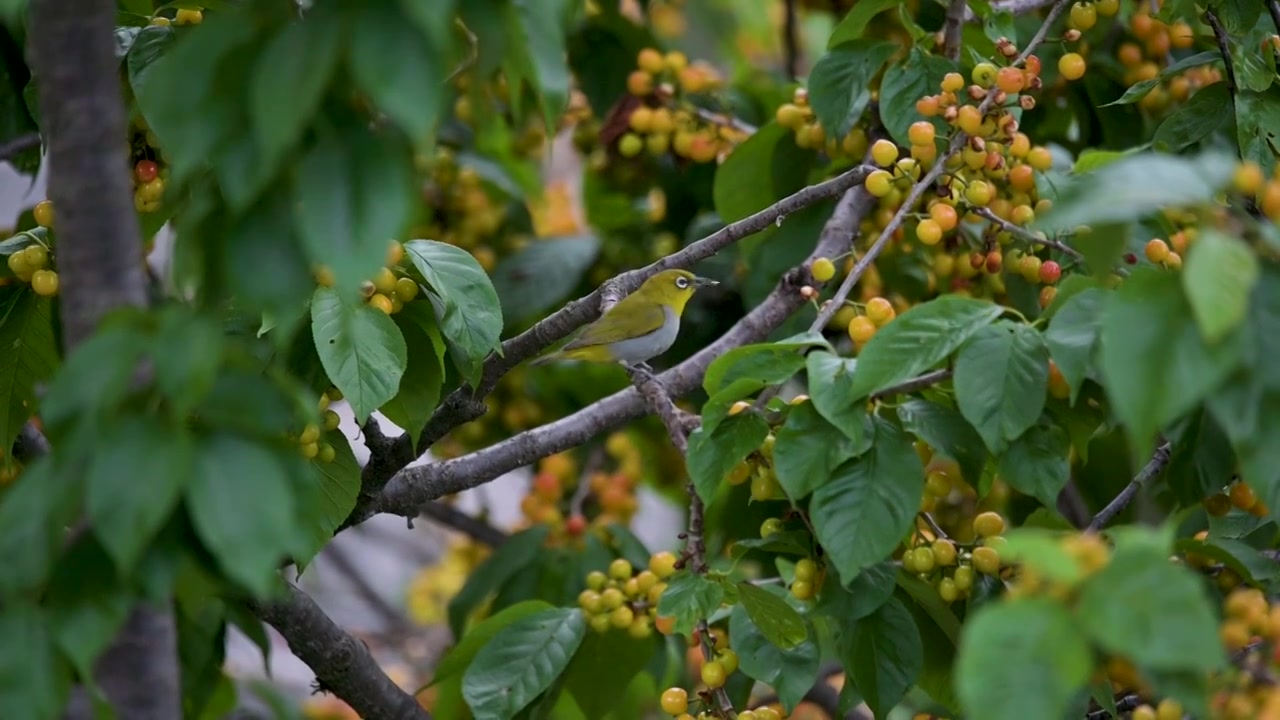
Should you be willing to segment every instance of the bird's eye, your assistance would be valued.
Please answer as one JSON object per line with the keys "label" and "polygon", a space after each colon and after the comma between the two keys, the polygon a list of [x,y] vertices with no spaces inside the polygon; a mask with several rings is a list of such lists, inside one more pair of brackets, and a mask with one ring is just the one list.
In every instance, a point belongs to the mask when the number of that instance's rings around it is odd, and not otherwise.
{"label": "bird's eye", "polygon": [[676,278],[676,286],[680,289],[685,289],[689,287],[689,282],[687,278],[682,276]]}

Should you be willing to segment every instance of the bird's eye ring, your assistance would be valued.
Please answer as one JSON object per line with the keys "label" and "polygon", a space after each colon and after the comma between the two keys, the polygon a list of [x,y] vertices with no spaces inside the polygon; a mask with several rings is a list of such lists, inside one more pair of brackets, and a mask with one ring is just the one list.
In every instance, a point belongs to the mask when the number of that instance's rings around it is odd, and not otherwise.
{"label": "bird's eye ring", "polygon": [[680,289],[685,289],[689,287],[689,282],[687,278],[681,276],[676,278],[676,286]]}

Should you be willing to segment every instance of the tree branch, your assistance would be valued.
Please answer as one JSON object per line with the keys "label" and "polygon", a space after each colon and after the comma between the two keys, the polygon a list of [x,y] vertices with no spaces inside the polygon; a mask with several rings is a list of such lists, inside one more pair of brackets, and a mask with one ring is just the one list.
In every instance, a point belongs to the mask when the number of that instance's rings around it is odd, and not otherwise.
{"label": "tree branch", "polygon": [[[1038,11],[1053,4],[1053,0],[1007,0],[1003,2],[992,3],[992,12],[1006,12],[1016,16],[1028,14]],[[981,20],[971,9],[966,7],[964,13],[964,22],[976,22]]]}
{"label": "tree branch", "polygon": [[783,43],[784,57],[784,71],[788,79],[795,80],[799,75],[799,36],[796,0],[785,0],[784,5]]}
{"label": "tree branch", "polygon": [[335,624],[311,598],[291,583],[287,583],[287,595],[283,600],[267,603],[252,600],[249,604],[255,615],[275,628],[286,640],[292,652],[312,669],[322,687],[340,697],[363,718],[394,718],[398,720],[431,720],[431,715],[411,696],[399,688],[380,668],[365,645],[348,634]]}
{"label": "tree branch", "polygon": [[974,212],[981,217],[998,226],[1003,230],[1030,243],[1049,247],[1078,260],[1083,261],[1084,257],[1081,253],[1059,241],[1038,235],[997,216],[988,208],[978,208]]}
{"label": "tree branch", "polygon": [[[60,318],[65,349],[68,354],[91,336],[104,316],[122,307],[148,304],[138,223],[132,204],[122,140],[126,135],[126,122],[117,73],[114,38],[115,8],[113,3],[84,3],[73,0],[33,0],[27,46],[34,75],[38,77],[38,104],[47,145],[48,193],[54,207],[59,240],[57,262],[61,277]],[[119,716],[142,720],[168,720],[182,715],[175,625],[171,611],[139,603],[95,666],[95,679]],[[92,717],[91,705],[82,689],[75,694],[67,710],[72,717]]]}
{"label": "tree branch", "polygon": [[1280,0],[1267,0],[1265,4],[1274,24],[1278,32],[1280,32]]}
{"label": "tree branch", "polygon": [[950,0],[945,20],[943,40],[943,48],[947,58],[954,61],[959,60],[962,42],[962,32],[965,21],[965,14],[968,9],[967,0]]}
{"label": "tree branch", "polygon": [[1228,91],[1234,102],[1237,87],[1233,63],[1231,55],[1228,36],[1216,13],[1212,10],[1206,10],[1205,18],[1212,30],[1224,63]]}
{"label": "tree branch", "polygon": [[509,537],[505,532],[483,521],[442,502],[429,502],[422,509],[422,513],[437,523],[462,533],[477,541],[495,548],[503,544]]}
{"label": "tree branch", "polygon": [[0,144],[0,161],[6,161],[23,152],[41,145],[41,136],[37,133],[29,133],[12,139],[4,143]]}
{"label": "tree branch", "polygon": [[[375,514],[386,512],[413,517],[426,502],[487,483],[500,475],[557,452],[577,446],[595,436],[646,415],[643,400],[636,388],[629,388],[605,398],[573,414],[456,459],[401,470],[378,499],[351,516],[345,526],[356,524]],[[711,361],[734,347],[762,340],[806,303],[799,291],[804,285],[818,285],[807,268],[814,258],[837,256],[849,242],[850,232],[827,231],[832,227],[830,220],[808,260],[784,274],[772,293],[717,340],[678,365],[656,377],[670,395],[677,398],[697,388]],[[849,218],[849,227],[855,227],[872,206],[871,198],[866,192],[851,190],[857,183],[845,187],[845,196],[834,212]],[[583,299],[599,296],[599,290]],[[855,173],[865,177],[865,168]]]}
{"label": "tree branch", "polygon": [[1171,444],[1167,441],[1162,441],[1149,461],[1127,486],[1105,507],[1094,517],[1087,527],[1086,531],[1097,532],[1104,527],[1129,504],[1139,491],[1162,471],[1169,462],[1171,457]]}
{"label": "tree branch", "polygon": [[[646,267],[621,274],[586,296],[574,301],[503,344],[502,354],[489,356],[476,389],[464,385],[451,393],[433,414],[419,438],[418,449],[424,450],[455,427],[483,414],[486,406],[478,399],[487,394],[508,371],[599,316],[602,299],[630,292],[659,271],[675,267],[686,267],[711,256],[739,240],[785,220],[787,216],[824,199],[841,196],[861,184],[874,168],[860,165],[832,179],[801,190],[763,210],[732,224]],[[497,474],[475,480],[472,476],[478,468],[506,465],[506,457],[528,458],[496,474],[511,470],[538,459],[547,434],[568,426],[567,421],[601,423],[598,430],[576,426],[568,438],[587,432],[580,440],[569,442],[562,450],[643,414],[638,394],[632,389],[613,395],[592,406],[592,417],[583,418],[584,411],[455,460],[426,466],[446,477],[468,476],[464,489],[488,482]],[[767,301],[746,316],[717,342],[666,374],[678,377],[676,383],[664,383],[676,397],[695,388],[710,361],[719,353],[765,336],[804,303],[798,292],[801,286],[814,284],[806,266],[790,271]],[[405,469],[414,457],[406,434],[375,451],[371,446],[371,458],[362,477],[362,496],[340,531],[388,507],[387,499],[378,497],[394,490],[388,484],[393,476],[421,476],[420,469]],[[822,253],[812,257],[840,254],[833,251],[839,244],[821,240]],[[402,516],[409,511],[409,506],[392,501]],[[433,495],[416,503],[420,507],[426,500],[460,491],[455,490]]]}

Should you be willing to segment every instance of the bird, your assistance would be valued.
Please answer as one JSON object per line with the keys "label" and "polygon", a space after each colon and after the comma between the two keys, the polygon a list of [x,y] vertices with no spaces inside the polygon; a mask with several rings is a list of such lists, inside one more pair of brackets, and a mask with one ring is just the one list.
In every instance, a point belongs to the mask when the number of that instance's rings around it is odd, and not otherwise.
{"label": "bird", "polygon": [[679,331],[681,317],[687,303],[698,287],[716,286],[718,282],[681,269],[672,269],[660,272],[646,280],[638,289],[612,306],[599,319],[585,327],[581,334],[559,350],[537,359],[531,364],[539,365],[558,360],[580,360],[592,362],[615,362],[634,370],[649,371],[647,361],[667,351],[674,343]]}

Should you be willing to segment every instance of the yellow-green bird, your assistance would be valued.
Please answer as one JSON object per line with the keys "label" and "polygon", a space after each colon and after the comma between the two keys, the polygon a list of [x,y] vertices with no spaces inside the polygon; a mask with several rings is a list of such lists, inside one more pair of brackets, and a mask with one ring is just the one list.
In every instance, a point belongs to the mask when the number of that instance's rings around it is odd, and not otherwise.
{"label": "yellow-green bird", "polygon": [[598,319],[586,327],[581,334],[558,351],[539,358],[533,364],[538,365],[555,360],[572,359],[593,362],[615,362],[632,367],[645,367],[646,361],[663,353],[672,346],[679,332],[681,315],[697,287],[718,285],[716,281],[697,276],[687,270],[673,269],[660,272],[647,280],[634,292],[616,303]]}

